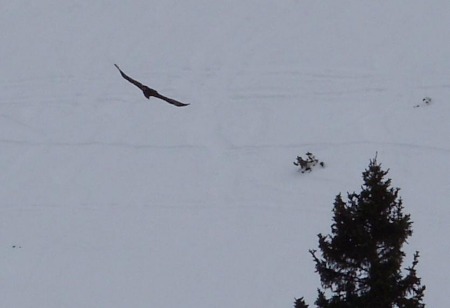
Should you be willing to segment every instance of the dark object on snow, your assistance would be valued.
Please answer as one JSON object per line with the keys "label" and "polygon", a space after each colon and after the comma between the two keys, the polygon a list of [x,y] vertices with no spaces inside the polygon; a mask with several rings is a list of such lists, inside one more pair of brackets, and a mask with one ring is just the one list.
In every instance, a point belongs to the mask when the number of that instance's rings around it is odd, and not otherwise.
{"label": "dark object on snow", "polygon": [[125,79],[136,86],[143,91],[144,96],[148,99],[152,96],[163,100],[169,103],[178,107],[181,107],[189,105],[170,98],[164,96],[160,94],[155,90],[148,87],[133,79],[128,76],[121,70],[117,64],[114,64],[116,68],[117,68],[124,79]]}
{"label": "dark object on snow", "polygon": [[324,162],[319,162],[319,160],[310,152],[305,153],[307,157],[308,158],[304,159],[300,156],[297,156],[297,161],[292,163],[295,165],[300,167],[299,171],[301,171],[301,173],[310,172],[312,171],[312,167],[316,166],[318,163],[321,167],[325,166]]}
{"label": "dark object on snow", "polygon": [[[426,105],[430,105],[430,104],[432,101],[433,100],[429,97],[424,97],[426,98],[423,98],[422,102]],[[415,105],[414,108],[420,107],[422,105]]]}
{"label": "dark object on snow", "polygon": [[307,308],[309,307],[304,300],[303,296],[302,298],[298,299],[295,300],[294,304],[294,308]]}

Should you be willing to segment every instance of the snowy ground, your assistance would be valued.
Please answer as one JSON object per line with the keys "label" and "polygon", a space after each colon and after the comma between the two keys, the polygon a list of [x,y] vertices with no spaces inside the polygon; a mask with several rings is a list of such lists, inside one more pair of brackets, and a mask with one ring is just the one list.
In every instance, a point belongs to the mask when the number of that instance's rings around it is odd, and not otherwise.
{"label": "snowy ground", "polygon": [[[446,307],[448,301],[450,192],[450,58],[450,2],[442,0],[378,3],[355,1],[211,1],[195,0],[137,1],[118,3],[107,1],[0,1],[0,276],[0,307],[291,307],[295,297],[304,296],[312,305],[320,282],[307,249],[317,248],[317,234],[330,231],[332,204],[337,193],[359,190],[361,174],[376,153],[402,195],[406,212],[412,215],[414,233],[406,249],[408,266],[414,250],[420,250],[419,273],[427,287],[425,300],[429,307]],[[146,100],[140,92],[121,78],[112,63],[118,63],[126,73],[169,96],[192,104],[179,109],[156,99]],[[299,174],[292,161],[309,150],[328,165],[309,174]],[[421,104],[425,96],[433,98],[430,105]]]}

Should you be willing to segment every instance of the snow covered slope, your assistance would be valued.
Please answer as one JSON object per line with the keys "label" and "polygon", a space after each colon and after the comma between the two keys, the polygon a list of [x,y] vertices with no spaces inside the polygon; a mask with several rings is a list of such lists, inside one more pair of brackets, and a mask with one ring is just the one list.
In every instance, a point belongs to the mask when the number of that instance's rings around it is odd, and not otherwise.
{"label": "snow covered slope", "polygon": [[[266,0],[231,1],[177,0],[116,2],[106,1],[0,0],[0,274],[0,307],[290,307],[295,297],[305,296],[312,305],[320,282],[307,249],[317,248],[316,234],[329,232],[334,195],[360,189],[361,174],[376,153],[396,186],[400,187],[406,211],[412,215],[414,233],[407,248],[409,265],[413,251],[420,250],[419,275],[427,286],[426,303],[431,307],[447,307],[450,207],[450,121],[450,2],[444,0],[399,2]],[[121,78],[113,64],[117,62],[126,73],[169,96],[192,104],[179,109],[156,99],[146,100],[140,91]],[[309,150],[328,165],[309,174],[298,173],[292,161]],[[421,104],[425,96],[433,98],[430,105]]]}

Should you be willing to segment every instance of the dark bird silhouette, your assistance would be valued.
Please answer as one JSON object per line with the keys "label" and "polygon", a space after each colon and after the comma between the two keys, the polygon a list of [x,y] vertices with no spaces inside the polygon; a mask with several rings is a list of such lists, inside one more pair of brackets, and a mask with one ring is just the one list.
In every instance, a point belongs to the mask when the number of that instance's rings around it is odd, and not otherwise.
{"label": "dark bird silhouette", "polygon": [[135,80],[126,75],[119,67],[117,64],[114,64],[116,68],[117,68],[124,79],[125,79],[136,86],[143,91],[144,96],[148,99],[152,96],[163,100],[169,103],[178,107],[181,107],[189,105],[167,97],[160,94],[155,90],[146,86]]}

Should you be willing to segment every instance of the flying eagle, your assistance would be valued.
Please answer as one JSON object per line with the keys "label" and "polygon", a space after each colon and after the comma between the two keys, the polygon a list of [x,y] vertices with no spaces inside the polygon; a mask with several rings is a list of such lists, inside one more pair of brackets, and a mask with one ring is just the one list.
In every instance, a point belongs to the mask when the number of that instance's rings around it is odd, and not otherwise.
{"label": "flying eagle", "polygon": [[128,76],[121,70],[117,64],[114,64],[116,68],[117,68],[124,79],[125,79],[136,86],[143,91],[144,96],[148,99],[152,96],[163,100],[178,107],[181,107],[189,105],[170,98],[164,96],[160,94],[155,90],[148,87],[133,79]]}

